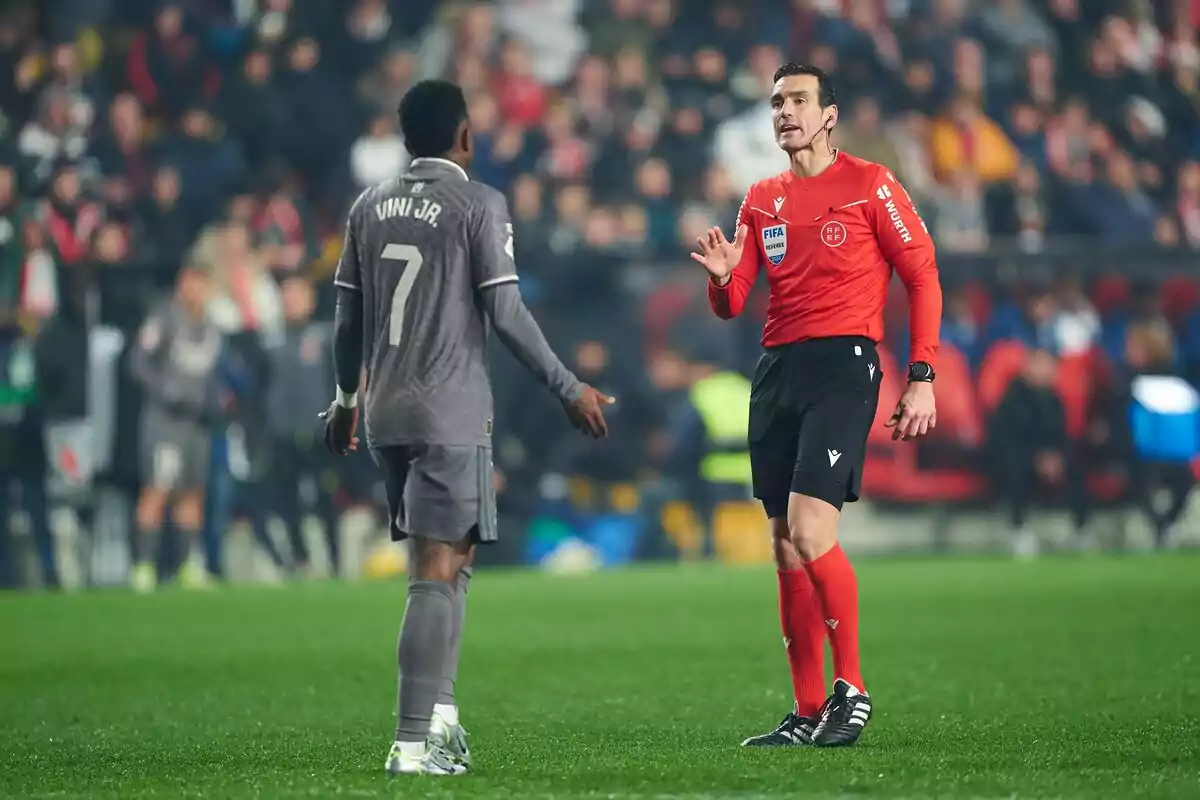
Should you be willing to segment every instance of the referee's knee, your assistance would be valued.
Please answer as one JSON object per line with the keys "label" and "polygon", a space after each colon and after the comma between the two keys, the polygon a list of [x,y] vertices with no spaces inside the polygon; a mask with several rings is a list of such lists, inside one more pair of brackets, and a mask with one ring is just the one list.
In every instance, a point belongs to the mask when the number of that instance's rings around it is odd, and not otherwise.
{"label": "referee's knee", "polygon": [[840,510],[829,502],[815,497],[794,493],[790,497],[788,512],[788,526],[792,541],[803,562],[811,562],[817,559],[833,548],[837,540],[837,523],[840,516]]}

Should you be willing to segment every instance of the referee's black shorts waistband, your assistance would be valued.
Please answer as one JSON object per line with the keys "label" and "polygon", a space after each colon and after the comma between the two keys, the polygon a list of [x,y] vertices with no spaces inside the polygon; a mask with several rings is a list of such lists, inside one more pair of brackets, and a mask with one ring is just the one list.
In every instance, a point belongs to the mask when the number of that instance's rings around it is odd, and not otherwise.
{"label": "referee's black shorts waistband", "polygon": [[762,348],[767,352],[774,354],[805,354],[810,353],[817,355],[833,351],[838,351],[848,346],[857,346],[868,348],[873,351],[878,347],[878,343],[869,337],[853,335],[834,336],[803,339],[780,345],[776,345]]}

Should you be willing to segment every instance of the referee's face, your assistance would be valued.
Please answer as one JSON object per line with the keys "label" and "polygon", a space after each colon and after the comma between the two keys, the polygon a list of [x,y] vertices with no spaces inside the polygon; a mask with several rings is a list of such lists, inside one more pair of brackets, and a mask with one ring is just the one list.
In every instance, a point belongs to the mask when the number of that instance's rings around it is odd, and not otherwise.
{"label": "referee's face", "polygon": [[792,152],[806,147],[815,139],[826,122],[824,113],[819,101],[820,88],[818,78],[810,75],[793,75],[784,77],[775,83],[771,97],[772,116],[777,144],[783,151]]}

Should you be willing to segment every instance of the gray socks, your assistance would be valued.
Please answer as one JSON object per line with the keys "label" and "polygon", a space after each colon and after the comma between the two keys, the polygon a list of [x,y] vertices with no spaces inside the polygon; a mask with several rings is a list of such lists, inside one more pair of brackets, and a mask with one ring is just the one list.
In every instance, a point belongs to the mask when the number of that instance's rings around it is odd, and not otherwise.
{"label": "gray socks", "polygon": [[442,675],[441,686],[436,700],[437,704],[455,705],[455,686],[459,665],[463,628],[465,619],[467,594],[472,572],[471,567],[465,567],[458,574],[455,586],[449,643]]}
{"label": "gray socks", "polygon": [[439,695],[448,654],[453,623],[455,590],[450,583],[418,580],[409,582],[407,603],[398,644],[398,658],[399,672],[397,741],[426,741],[434,706]]}
{"label": "gray socks", "polygon": [[146,530],[138,528],[135,533],[133,542],[134,556],[133,560],[135,564],[147,563],[157,566],[158,548],[162,538],[161,528]]}

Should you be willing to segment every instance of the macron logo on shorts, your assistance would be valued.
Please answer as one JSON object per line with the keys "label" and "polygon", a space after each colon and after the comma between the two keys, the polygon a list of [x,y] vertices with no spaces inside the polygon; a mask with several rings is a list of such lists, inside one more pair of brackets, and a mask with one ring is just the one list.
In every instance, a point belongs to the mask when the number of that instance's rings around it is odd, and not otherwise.
{"label": "macron logo on shorts", "polygon": [[831,467],[834,467],[843,454],[839,451],[831,449],[827,451]]}

